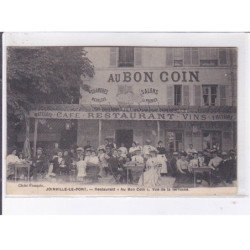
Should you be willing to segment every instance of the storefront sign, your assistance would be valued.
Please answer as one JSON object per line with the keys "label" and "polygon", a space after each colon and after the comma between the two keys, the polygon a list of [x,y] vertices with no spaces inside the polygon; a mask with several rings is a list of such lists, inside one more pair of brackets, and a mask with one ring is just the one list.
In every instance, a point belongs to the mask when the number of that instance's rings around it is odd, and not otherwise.
{"label": "storefront sign", "polygon": [[101,103],[107,101],[107,97],[106,97],[108,94],[109,90],[105,88],[97,87],[95,88],[91,88],[89,91],[90,96],[91,94],[91,101],[94,103]]}
{"label": "storefront sign", "polygon": [[179,113],[175,112],[171,113],[165,112],[109,112],[101,112],[71,111],[30,111],[30,118],[49,119],[78,119],[85,120],[83,119],[104,120],[140,120],[171,121],[236,121],[236,114],[216,113],[218,114],[208,113]]}
{"label": "storefront sign", "polygon": [[147,83],[151,82],[151,83],[155,81],[155,79],[160,79],[161,82],[166,82],[171,81],[176,83],[177,82],[199,82],[199,71],[161,71],[158,76],[154,76],[154,72],[148,72],[146,71],[142,72],[138,71],[134,72],[126,71],[121,73],[109,74],[107,81],[109,83],[117,83],[121,82],[126,83],[135,82],[133,83],[143,82]]}

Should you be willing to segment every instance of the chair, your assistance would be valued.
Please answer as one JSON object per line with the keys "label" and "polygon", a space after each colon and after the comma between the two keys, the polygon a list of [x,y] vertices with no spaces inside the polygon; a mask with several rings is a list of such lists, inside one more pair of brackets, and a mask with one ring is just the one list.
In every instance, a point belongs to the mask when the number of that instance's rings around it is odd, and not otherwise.
{"label": "chair", "polygon": [[84,178],[89,179],[93,182],[98,182],[98,177],[100,170],[100,166],[95,164],[88,163],[86,167],[86,177]]}

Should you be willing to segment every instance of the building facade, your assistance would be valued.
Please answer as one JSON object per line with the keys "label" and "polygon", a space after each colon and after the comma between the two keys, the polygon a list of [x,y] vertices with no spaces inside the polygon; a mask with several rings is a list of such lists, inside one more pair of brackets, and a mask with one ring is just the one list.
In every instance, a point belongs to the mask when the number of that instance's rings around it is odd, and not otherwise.
{"label": "building facade", "polygon": [[112,138],[118,146],[123,143],[129,148],[134,140],[143,145],[149,138],[154,146],[158,140],[162,140],[168,151],[184,150],[192,143],[197,150],[201,150],[215,146],[220,149],[226,151],[236,147],[236,116],[237,94],[237,48],[227,48],[167,47],[85,47],[86,51],[95,68],[95,75],[92,79],[83,78],[83,85],[81,91],[82,98],[79,103],[84,113],[77,118],[77,145],[85,145],[89,140],[95,148],[104,142],[104,138]]}

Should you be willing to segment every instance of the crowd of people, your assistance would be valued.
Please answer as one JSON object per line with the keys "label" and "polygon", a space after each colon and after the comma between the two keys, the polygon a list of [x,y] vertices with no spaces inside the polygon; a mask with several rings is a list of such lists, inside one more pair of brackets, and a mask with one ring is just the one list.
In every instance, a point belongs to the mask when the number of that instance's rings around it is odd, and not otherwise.
{"label": "crowd of people", "polygon": [[[137,142],[133,142],[130,148],[125,147],[123,143],[118,148],[114,142],[105,139],[104,145],[100,145],[97,149],[94,149],[89,140],[84,147],[76,146],[67,150],[60,149],[59,144],[55,142],[53,150],[47,151],[40,147],[37,148],[35,157],[26,159],[21,152],[18,154],[17,148],[13,148],[7,158],[7,179],[17,178],[21,180],[27,179],[35,181],[39,179],[71,181],[84,181],[88,176],[88,172],[95,171],[96,181],[111,175],[117,183],[127,183],[125,182],[153,187],[160,185],[163,176],[175,178],[176,182],[183,183],[192,181],[192,177],[193,169],[206,166],[211,169],[212,175],[208,176],[207,173],[200,173],[197,177],[197,183],[208,182],[212,181],[214,185],[223,182],[231,184],[236,178],[236,153],[233,149],[228,152],[221,152],[215,148],[196,151],[191,143],[186,151],[174,152],[168,152],[164,146],[162,141],[159,141],[157,147],[151,145],[151,140],[146,140],[145,144],[141,145]],[[135,178],[131,169],[126,168],[131,165],[142,170],[139,178]],[[17,174],[15,164],[25,164],[29,167],[29,171],[25,168],[17,168]]]}

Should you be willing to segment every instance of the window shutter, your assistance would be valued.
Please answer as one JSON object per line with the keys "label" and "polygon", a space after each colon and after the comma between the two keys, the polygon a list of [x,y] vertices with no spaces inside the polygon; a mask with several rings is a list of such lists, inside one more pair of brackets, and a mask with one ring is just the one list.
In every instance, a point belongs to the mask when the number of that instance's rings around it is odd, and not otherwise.
{"label": "window shutter", "polygon": [[166,48],[166,65],[168,66],[172,66],[173,64],[173,48]]}
{"label": "window shutter", "polygon": [[201,86],[199,85],[194,85],[194,100],[195,106],[201,106]]}
{"label": "window shutter", "polygon": [[220,49],[219,52],[219,61],[220,65],[226,65],[227,63],[227,53],[226,49]]}
{"label": "window shutter", "polygon": [[198,65],[199,63],[199,57],[198,48],[192,48],[191,57],[192,55],[192,65]]}
{"label": "window shutter", "polygon": [[190,54],[191,49],[189,48],[184,48],[184,65],[191,65],[191,52]]}
{"label": "window shutter", "polygon": [[141,66],[142,64],[142,49],[139,47],[135,47],[134,50],[135,61],[133,62],[135,62],[135,66]]}
{"label": "window shutter", "polygon": [[199,48],[200,58],[202,60],[203,60],[207,59],[208,55],[207,57],[207,50],[209,49],[205,48]]}
{"label": "window shutter", "polygon": [[210,57],[207,59],[212,60],[217,60],[218,58],[218,49],[216,48],[211,48],[210,51]]}
{"label": "window shutter", "polygon": [[226,106],[227,102],[227,97],[226,99],[227,93],[226,94],[227,90],[226,92],[227,89],[225,85],[220,85],[220,106]]}
{"label": "window shutter", "polygon": [[110,66],[115,66],[113,67],[117,66],[117,47],[111,47],[110,50]]}
{"label": "window shutter", "polygon": [[183,104],[187,106],[191,105],[190,104],[189,101],[189,85],[183,85]]}
{"label": "window shutter", "polygon": [[174,105],[174,86],[172,85],[168,86],[167,87],[167,104],[170,106]]}

